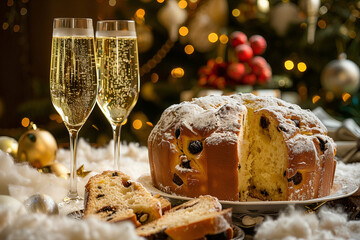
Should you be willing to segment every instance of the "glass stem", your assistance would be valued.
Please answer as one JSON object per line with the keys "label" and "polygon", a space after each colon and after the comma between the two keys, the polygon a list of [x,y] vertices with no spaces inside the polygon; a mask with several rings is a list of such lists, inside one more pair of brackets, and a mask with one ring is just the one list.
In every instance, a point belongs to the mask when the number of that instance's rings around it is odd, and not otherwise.
{"label": "glass stem", "polygon": [[114,169],[116,170],[120,170],[120,144],[121,126],[123,125],[119,124],[115,124],[117,125],[114,125],[113,130],[114,150]]}
{"label": "glass stem", "polygon": [[77,146],[78,136],[78,130],[69,130],[70,140],[71,163],[70,176],[70,190],[68,196],[71,199],[69,200],[75,199],[78,197],[77,188],[77,181],[76,176],[77,178],[76,166],[77,168],[76,155]]}

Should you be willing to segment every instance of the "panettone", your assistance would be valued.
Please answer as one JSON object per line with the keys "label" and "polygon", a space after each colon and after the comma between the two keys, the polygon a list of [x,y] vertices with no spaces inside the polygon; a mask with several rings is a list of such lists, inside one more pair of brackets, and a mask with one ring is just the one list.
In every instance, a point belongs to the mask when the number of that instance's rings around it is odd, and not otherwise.
{"label": "panettone", "polygon": [[109,222],[118,222],[126,220],[129,220],[137,226],[152,221],[161,217],[162,215],[162,204],[163,202],[167,211],[170,207],[167,200],[154,197],[139,183],[131,180],[129,176],[119,171],[105,171],[92,177],[91,177],[85,187],[85,205],[84,218],[94,216],[102,220]]}
{"label": "panettone", "polygon": [[149,157],[152,180],[155,186],[165,192],[192,197],[209,194],[223,200],[237,200],[246,201],[250,197],[266,200],[305,200],[329,195],[333,182],[336,163],[334,159],[335,153],[335,145],[332,139],[327,136],[327,130],[317,117],[311,111],[302,109],[297,105],[291,104],[279,99],[270,97],[258,97],[252,94],[236,94],[229,96],[209,96],[196,99],[171,106],[166,109],[150,134],[148,141]]}
{"label": "panettone", "polygon": [[160,218],[141,226],[136,229],[136,233],[140,236],[150,239],[158,240],[159,239],[185,240],[206,239],[232,239],[233,235],[233,231],[231,227],[231,223],[232,209],[230,208],[221,211],[222,207],[217,198],[208,195],[195,198],[173,208],[168,211]]}

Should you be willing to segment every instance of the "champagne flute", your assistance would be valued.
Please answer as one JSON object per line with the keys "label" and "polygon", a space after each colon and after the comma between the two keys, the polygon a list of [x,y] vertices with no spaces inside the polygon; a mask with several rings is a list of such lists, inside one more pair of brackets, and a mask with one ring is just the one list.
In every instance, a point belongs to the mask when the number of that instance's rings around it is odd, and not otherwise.
{"label": "champagne flute", "polygon": [[55,18],[53,24],[53,31],[51,57],[50,80],[50,90],[52,102],[56,110],[60,115],[69,133],[70,137],[71,167],[70,165],[70,189],[68,194],[64,199],[63,203],[59,204],[61,208],[66,204],[81,204],[82,198],[78,195],[77,188],[76,169],[77,165],[76,160],[76,150],[78,137],[78,133],[92,111],[96,101],[98,87],[96,73],[94,33],[92,19],[84,18]]}
{"label": "champagne flute", "polygon": [[96,39],[97,63],[99,88],[97,99],[97,103],[105,116],[112,126],[114,143],[114,169],[120,170],[120,142],[121,126],[135,105],[137,101],[140,89],[140,82],[138,56],[137,40],[135,28],[135,22],[130,20],[109,20],[107,21],[101,21],[97,22]]}

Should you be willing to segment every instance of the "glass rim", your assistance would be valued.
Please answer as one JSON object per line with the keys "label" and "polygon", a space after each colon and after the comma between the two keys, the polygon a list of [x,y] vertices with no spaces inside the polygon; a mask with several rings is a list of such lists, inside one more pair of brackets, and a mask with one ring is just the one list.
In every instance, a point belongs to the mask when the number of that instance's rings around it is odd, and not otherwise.
{"label": "glass rim", "polygon": [[79,36],[94,37],[94,33],[93,22],[92,18],[54,18],[53,23],[53,37],[75,36]]}
{"label": "glass rim", "polygon": [[136,37],[136,25],[134,20],[103,20],[97,22],[96,31],[96,37]]}
{"label": "glass rim", "polygon": [[78,17],[80,18],[75,17],[77,18],[67,17],[57,17],[53,19],[55,20],[53,21],[58,20],[91,20],[92,22],[92,18],[82,18]]}
{"label": "glass rim", "polygon": [[99,23],[107,23],[110,22],[108,23],[113,22],[134,22],[135,24],[135,21],[133,20],[100,20],[96,22]]}

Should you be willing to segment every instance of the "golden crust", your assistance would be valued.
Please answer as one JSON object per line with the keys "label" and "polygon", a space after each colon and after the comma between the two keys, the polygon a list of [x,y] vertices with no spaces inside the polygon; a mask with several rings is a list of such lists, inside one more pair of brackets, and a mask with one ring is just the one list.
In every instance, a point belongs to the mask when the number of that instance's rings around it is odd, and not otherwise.
{"label": "golden crust", "polygon": [[[271,124],[273,138],[282,139],[278,142],[286,156],[280,165],[284,168],[277,176],[286,188],[277,185],[280,195],[277,200],[305,200],[329,195],[333,182],[336,163],[334,159],[335,151],[335,145],[332,139],[327,136],[326,128],[312,113],[297,106],[278,99],[265,97],[256,97],[250,94],[240,94],[232,96],[218,97],[213,96],[195,99],[191,102],[187,102],[175,105],[165,110],[160,120],[151,133],[148,142],[150,166],[152,179],[155,186],[165,192],[194,197],[205,194],[210,194],[224,200],[239,200],[239,189],[244,183],[240,172],[247,168],[250,173],[250,165],[241,160],[244,155],[251,155],[254,150],[249,146],[244,147],[250,139],[249,132],[255,130],[247,128],[259,128],[259,122],[263,115]],[[190,144],[197,141],[202,142],[201,151],[193,154],[189,151]],[[273,200],[265,190],[258,190],[266,195],[257,194],[252,195],[264,200]],[[269,134],[269,143],[273,144],[269,133],[260,128],[256,134]],[[295,177],[302,182],[294,182]],[[245,195],[240,198],[246,200]]]}

